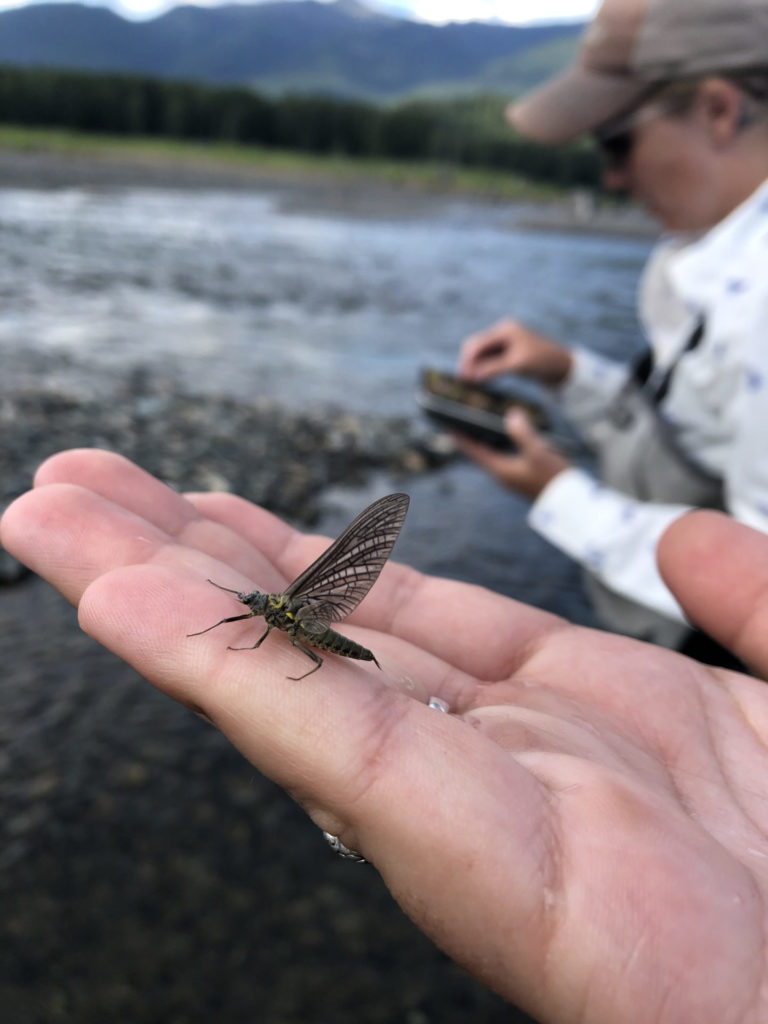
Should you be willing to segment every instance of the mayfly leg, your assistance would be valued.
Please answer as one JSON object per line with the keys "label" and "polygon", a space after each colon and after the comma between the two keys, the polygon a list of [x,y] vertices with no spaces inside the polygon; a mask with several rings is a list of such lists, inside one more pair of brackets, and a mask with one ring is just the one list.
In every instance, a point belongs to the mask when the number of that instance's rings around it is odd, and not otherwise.
{"label": "mayfly leg", "polygon": [[[227,650],[252,650],[259,647],[269,634],[273,627],[272,625],[268,625],[266,630],[262,636],[252,645],[244,647],[238,647],[228,646]],[[253,616],[239,616],[234,619],[248,618]],[[227,621],[235,621],[233,620],[224,620]]]}
{"label": "mayfly leg", "polygon": [[[252,611],[247,613],[235,616],[225,618],[201,631],[186,635],[189,637],[201,635],[220,625],[253,617],[254,613]],[[239,597],[239,592],[233,589],[224,587],[216,583],[212,580],[208,578],[207,582],[228,593],[234,594]]]}
{"label": "mayfly leg", "polygon": [[222,624],[247,619],[253,617],[253,612],[225,618],[205,629],[191,634],[186,634],[189,637],[201,635],[213,629]]}
{"label": "mayfly leg", "polygon": [[304,645],[294,637],[291,637],[291,643],[313,661],[316,662],[315,666],[307,672],[298,677],[286,677],[293,681],[299,681],[318,670],[323,665],[323,658],[314,651]]}

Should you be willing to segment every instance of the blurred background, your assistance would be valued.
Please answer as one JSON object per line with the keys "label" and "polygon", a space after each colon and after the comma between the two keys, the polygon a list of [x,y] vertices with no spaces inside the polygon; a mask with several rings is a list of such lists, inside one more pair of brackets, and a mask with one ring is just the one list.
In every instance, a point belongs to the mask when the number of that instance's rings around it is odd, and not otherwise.
{"label": "blurred background", "polygon": [[[452,369],[463,337],[507,314],[560,339],[629,358],[639,344],[633,309],[636,280],[649,248],[651,231],[634,210],[606,205],[597,193],[598,165],[589,145],[542,151],[514,137],[502,123],[508,97],[567,63],[594,3],[537,5],[540,22],[529,26],[526,5],[504,5],[508,24],[493,5],[384,8],[298,1],[255,5],[130,10],[68,4],[0,8],[0,482],[4,504],[27,488],[38,462],[61,447],[95,445],[120,451],[179,489],[227,489],[260,502],[299,525],[336,535],[366,503],[394,488],[409,491],[413,502],[394,557],[426,571],[476,582],[589,625],[592,619],[575,569],[527,528],[525,504],[450,453],[414,400],[422,367]],[[33,1022],[408,1022],[525,1020],[450,963],[404,918],[371,868],[336,859],[300,810],[211,729],[165,698],[78,631],[75,611],[5,554],[0,591],[0,789],[2,793],[0,1006],[10,1024]]]}

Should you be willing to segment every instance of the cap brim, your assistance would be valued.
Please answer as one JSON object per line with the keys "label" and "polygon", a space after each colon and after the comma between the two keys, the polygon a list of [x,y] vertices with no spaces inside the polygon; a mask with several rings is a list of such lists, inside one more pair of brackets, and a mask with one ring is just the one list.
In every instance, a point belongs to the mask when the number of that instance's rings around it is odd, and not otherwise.
{"label": "cap brim", "polygon": [[630,108],[648,90],[648,83],[636,78],[598,74],[579,66],[575,66],[507,107],[506,118],[516,130],[535,141],[547,144],[565,143],[594,130]]}

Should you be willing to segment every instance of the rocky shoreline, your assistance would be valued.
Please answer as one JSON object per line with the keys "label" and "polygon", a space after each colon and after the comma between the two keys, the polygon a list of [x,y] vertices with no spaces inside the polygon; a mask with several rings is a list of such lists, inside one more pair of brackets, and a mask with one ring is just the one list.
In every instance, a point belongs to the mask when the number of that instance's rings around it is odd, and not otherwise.
{"label": "rocky shoreline", "polygon": [[[337,177],[326,169],[281,171],[256,164],[237,165],[212,158],[183,159],[126,152],[94,156],[40,149],[17,149],[0,146],[0,188],[93,189],[152,188],[182,190],[219,189],[270,192],[278,196],[282,208],[288,211],[330,213],[351,217],[379,217],[405,219],[422,213],[427,206],[448,202],[458,197],[448,184],[442,189],[368,178],[363,175]],[[461,196],[465,200],[503,208],[511,229],[578,234],[591,234],[649,239],[657,237],[659,228],[636,204],[600,204],[588,193],[577,190],[545,201],[509,200],[487,193]]]}
{"label": "rocky shoreline", "polygon": [[[136,368],[108,395],[86,398],[45,386],[28,385],[14,389],[7,381],[0,390],[0,507],[29,488],[36,468],[53,452],[74,447],[99,447],[120,452],[179,491],[223,490],[243,496],[304,527],[316,523],[322,494],[330,485],[360,485],[370,473],[383,470],[396,475],[422,472],[442,465],[454,455],[438,436],[419,429],[407,418],[355,416],[336,408],[296,413],[265,397],[246,404],[226,395],[188,395],[170,378],[160,377],[143,368]],[[0,580],[11,581],[18,571],[6,556],[0,563]]]}
{"label": "rocky shoreline", "polygon": [[[104,190],[142,188],[152,189],[252,191],[269,192],[278,196],[281,204],[287,210],[330,212],[348,216],[408,218],[423,211],[426,205],[451,199],[451,190],[440,191],[368,177],[363,174],[337,176],[325,168],[280,170],[256,163],[238,165],[221,159],[187,158],[126,152],[94,156],[41,149],[17,149],[0,145],[0,188],[79,189]],[[476,201],[493,202],[493,197],[480,197]]]}
{"label": "rocky shoreline", "polygon": [[226,395],[189,395],[173,381],[137,367],[108,396],[85,398],[47,387],[0,390],[0,427],[4,439],[0,456],[0,485],[5,501],[29,487],[35,467],[53,452],[71,447],[94,446],[118,451],[178,490],[219,490],[237,493],[297,523],[312,526],[318,514],[318,501],[324,488],[334,484],[361,484],[369,472],[382,469],[396,474],[419,472],[442,465],[452,456],[452,449],[405,417],[360,417],[333,407],[297,413],[268,398],[258,397],[248,404]]}

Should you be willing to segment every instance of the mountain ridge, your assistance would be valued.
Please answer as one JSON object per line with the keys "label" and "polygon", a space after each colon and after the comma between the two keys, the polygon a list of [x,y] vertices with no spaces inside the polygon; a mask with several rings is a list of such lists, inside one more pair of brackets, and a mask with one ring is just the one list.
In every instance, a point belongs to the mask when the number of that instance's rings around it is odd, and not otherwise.
{"label": "mountain ridge", "polygon": [[479,22],[436,25],[411,21],[365,7],[356,0],[321,3],[316,0],[295,0],[211,7],[177,6],[150,20],[131,21],[106,8],[75,3],[41,3],[0,12],[0,63],[29,67],[43,66],[95,72],[120,72],[191,80],[220,85],[244,85],[270,92],[319,92],[350,98],[385,101],[421,94],[444,95],[493,91],[514,95],[563,68],[573,57],[584,22],[571,22],[520,27]]}

